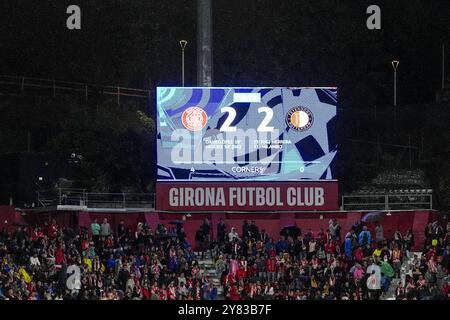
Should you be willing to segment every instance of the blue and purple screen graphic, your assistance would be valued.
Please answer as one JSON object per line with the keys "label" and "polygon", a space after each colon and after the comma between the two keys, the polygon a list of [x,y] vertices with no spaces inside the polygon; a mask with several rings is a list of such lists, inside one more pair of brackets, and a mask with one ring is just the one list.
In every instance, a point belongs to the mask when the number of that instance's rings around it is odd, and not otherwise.
{"label": "blue and purple screen graphic", "polygon": [[336,135],[337,88],[231,88],[225,87],[221,88],[157,87],[157,181],[274,181],[333,180],[337,179],[335,171],[338,147]]}

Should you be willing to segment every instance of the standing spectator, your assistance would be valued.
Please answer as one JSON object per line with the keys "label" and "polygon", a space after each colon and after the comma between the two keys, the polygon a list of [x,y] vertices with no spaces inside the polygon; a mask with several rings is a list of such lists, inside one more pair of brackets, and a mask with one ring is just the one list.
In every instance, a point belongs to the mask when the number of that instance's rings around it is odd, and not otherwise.
{"label": "standing spectator", "polygon": [[52,239],[56,238],[58,230],[58,227],[55,219],[53,219],[51,223],[48,227],[48,234],[49,238],[53,238]]}
{"label": "standing spectator", "polygon": [[105,237],[105,238],[109,236],[111,233],[111,228],[109,223],[108,222],[107,218],[105,218],[104,217],[103,222],[101,225],[101,236]]}
{"label": "standing spectator", "polygon": [[339,242],[341,241],[341,237],[340,233],[341,231],[341,227],[335,218],[329,221],[329,231],[331,236],[334,242],[335,241]]}
{"label": "standing spectator", "polygon": [[393,268],[396,274],[396,277],[399,278],[400,276],[400,272],[402,257],[402,253],[399,247],[397,246],[396,245],[392,251],[391,259],[392,257]]}
{"label": "standing spectator", "polygon": [[123,220],[121,220],[117,228],[117,236],[119,241],[121,242],[126,232],[125,224]]}
{"label": "standing spectator", "polygon": [[345,254],[350,261],[352,258],[352,240],[350,232],[346,237],[344,243],[344,248]]}
{"label": "standing spectator", "polygon": [[372,237],[370,232],[367,228],[367,226],[364,226],[362,231],[359,233],[358,240],[359,245],[361,245],[363,246],[367,244],[371,245],[371,243]]}
{"label": "standing spectator", "polygon": [[371,274],[368,278],[366,284],[367,284],[367,288],[369,291],[370,297],[373,299],[377,297],[378,293],[381,288],[381,272],[379,278],[377,277],[376,272],[375,270],[372,270]]}
{"label": "standing spectator", "polygon": [[224,222],[222,218],[220,218],[220,220],[217,226],[217,241],[219,245],[223,245],[225,242],[225,238],[227,226]]}
{"label": "standing spectator", "polygon": [[198,229],[196,233],[195,238],[197,249],[197,251],[201,252],[201,256],[203,260],[204,256],[205,248],[205,233],[203,229],[203,225],[201,225],[199,229]]}
{"label": "standing spectator", "polygon": [[424,233],[425,240],[424,244],[424,248],[430,244],[432,239],[431,240],[432,230],[432,224],[430,221],[425,228]]}
{"label": "standing spectator", "polygon": [[255,221],[251,221],[251,224],[249,230],[250,234],[250,238],[255,239],[255,240],[258,239],[259,234],[259,230],[255,223]]}
{"label": "standing spectator", "polygon": [[384,240],[383,228],[382,225],[377,222],[376,225],[375,230],[376,242],[379,242]]}
{"label": "standing spectator", "polygon": [[100,233],[101,228],[99,224],[98,223],[96,218],[95,217],[93,223],[91,223],[91,227],[92,237],[95,244],[98,245],[98,244]]}
{"label": "standing spectator", "polygon": [[265,229],[262,229],[261,232],[258,237],[258,240],[263,241],[261,242],[265,244],[268,241],[270,237],[268,233],[267,233]]}
{"label": "standing spectator", "polygon": [[235,227],[232,227],[231,230],[228,235],[228,239],[230,243],[233,243],[236,239],[239,240],[240,240],[238,234],[235,229]]}
{"label": "standing spectator", "polygon": [[249,238],[250,238],[251,235],[250,230],[250,225],[249,225],[247,220],[244,220],[242,228],[242,236],[245,242]]}
{"label": "standing spectator", "polygon": [[403,248],[403,237],[399,229],[397,229],[394,234],[394,240],[397,245],[399,248]]}
{"label": "standing spectator", "polygon": [[202,225],[201,224],[201,228],[204,234],[204,250],[208,250],[207,251],[210,249],[211,241],[211,228],[209,220],[206,218],[205,218]]}
{"label": "standing spectator", "polygon": [[407,257],[409,258],[409,253],[414,245],[414,235],[411,228],[407,232],[407,233],[404,238],[405,244],[405,248]]}

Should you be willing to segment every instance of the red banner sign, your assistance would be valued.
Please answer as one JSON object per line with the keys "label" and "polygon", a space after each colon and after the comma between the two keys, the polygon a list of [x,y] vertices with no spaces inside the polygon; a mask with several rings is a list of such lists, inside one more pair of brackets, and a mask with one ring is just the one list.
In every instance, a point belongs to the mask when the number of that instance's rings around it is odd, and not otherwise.
{"label": "red banner sign", "polygon": [[205,183],[187,182],[183,183],[171,182],[158,182],[156,187],[157,197],[156,210],[189,212],[198,211],[295,211],[338,210],[338,181],[325,181],[323,182],[255,182],[233,183],[226,182],[220,183]]}

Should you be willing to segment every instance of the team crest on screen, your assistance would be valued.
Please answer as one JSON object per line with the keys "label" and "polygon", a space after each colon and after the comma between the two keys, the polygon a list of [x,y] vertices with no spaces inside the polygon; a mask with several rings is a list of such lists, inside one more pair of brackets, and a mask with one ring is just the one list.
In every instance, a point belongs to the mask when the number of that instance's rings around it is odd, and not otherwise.
{"label": "team crest on screen", "polygon": [[312,125],[314,120],[312,112],[307,108],[302,106],[298,106],[291,109],[289,111],[286,116],[286,122],[289,127],[295,130],[300,131],[305,131],[309,129]]}
{"label": "team crest on screen", "polygon": [[202,109],[198,107],[189,107],[183,112],[182,117],[182,123],[185,128],[191,131],[198,131],[202,130],[205,126],[207,122],[208,118],[206,112]]}

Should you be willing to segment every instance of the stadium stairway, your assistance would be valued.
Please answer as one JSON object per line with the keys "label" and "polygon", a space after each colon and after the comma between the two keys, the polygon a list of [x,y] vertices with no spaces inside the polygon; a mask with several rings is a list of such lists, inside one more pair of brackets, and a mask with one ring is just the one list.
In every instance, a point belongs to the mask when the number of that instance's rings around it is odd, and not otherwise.
{"label": "stadium stairway", "polygon": [[204,274],[208,276],[209,281],[217,288],[218,292],[218,296],[217,300],[225,300],[223,293],[223,287],[220,280],[220,276],[216,275],[216,270],[214,265],[214,261],[207,255],[205,255],[205,258],[201,259],[200,255],[199,257],[198,255],[197,260],[201,269],[204,270]]}

